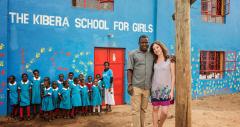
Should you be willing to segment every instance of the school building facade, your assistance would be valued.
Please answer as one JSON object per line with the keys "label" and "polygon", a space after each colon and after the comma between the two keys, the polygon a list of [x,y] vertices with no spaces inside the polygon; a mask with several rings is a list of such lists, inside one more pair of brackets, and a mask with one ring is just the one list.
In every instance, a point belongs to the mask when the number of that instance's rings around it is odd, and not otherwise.
{"label": "school building facade", "polygon": [[[104,61],[109,61],[114,74],[114,85],[116,104],[130,103],[130,97],[127,93],[127,55],[129,51],[138,48],[138,37],[143,34],[148,35],[152,43],[155,40],[159,40],[165,43],[169,50],[170,54],[174,54],[175,46],[175,27],[173,19],[174,7],[174,0],[114,0],[53,0],[49,1],[45,0],[31,0],[27,1],[21,0],[0,0],[0,7],[0,87],[0,115],[6,115],[8,106],[7,99],[7,76],[14,74],[19,82],[21,79],[21,74],[25,72],[31,77],[32,70],[39,69],[42,77],[49,76],[51,80],[57,80],[58,74],[63,73],[66,77],[68,72],[74,72],[77,77],[81,72],[86,76],[102,73]],[[204,96],[235,93],[240,91],[240,78],[239,74],[240,56],[240,28],[239,17],[240,13],[238,9],[240,1],[234,0],[196,0],[191,6],[191,47],[192,95],[193,99]]]}

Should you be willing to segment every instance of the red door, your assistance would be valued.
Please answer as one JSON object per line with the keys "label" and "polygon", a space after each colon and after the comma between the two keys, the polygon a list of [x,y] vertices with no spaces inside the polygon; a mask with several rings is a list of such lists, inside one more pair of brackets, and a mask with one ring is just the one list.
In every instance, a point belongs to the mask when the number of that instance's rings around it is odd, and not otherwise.
{"label": "red door", "polygon": [[116,106],[117,105],[123,104],[123,98],[124,92],[123,94],[124,88],[124,65],[125,49],[121,48],[95,48],[94,51],[94,74],[101,74],[101,77],[104,69],[104,62],[107,61],[110,63],[110,69],[112,69],[113,73],[113,74],[114,94]]}

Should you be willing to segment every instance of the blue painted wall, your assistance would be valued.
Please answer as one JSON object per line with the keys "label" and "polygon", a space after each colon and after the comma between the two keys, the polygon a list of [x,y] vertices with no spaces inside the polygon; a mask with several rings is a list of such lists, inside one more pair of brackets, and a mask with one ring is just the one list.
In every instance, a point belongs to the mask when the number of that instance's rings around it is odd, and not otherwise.
{"label": "blue painted wall", "polygon": [[[240,22],[239,24],[240,16],[239,18],[240,13],[238,10],[240,3],[240,1],[232,0],[230,4],[230,14],[226,16],[226,23],[224,24],[209,23],[201,21],[200,8],[201,4],[199,0],[192,6],[191,12],[191,16],[192,25],[191,23],[192,31],[192,50],[192,79],[193,77],[192,86],[192,96],[195,98],[202,96],[221,94],[240,92],[240,53],[240,35],[239,37],[240,29]],[[199,80],[199,70],[200,66],[199,62],[200,50],[227,51],[225,52],[232,51],[236,51],[236,71],[228,71],[224,73],[224,77],[222,79],[212,80]],[[228,59],[233,60],[232,55],[227,55]]]}
{"label": "blue painted wall", "polygon": [[[240,1],[232,0],[230,4],[230,14],[226,16],[226,23],[224,24],[210,23],[202,21],[201,16],[201,0],[197,0],[191,7],[191,46],[192,80],[192,97],[197,98],[203,96],[220,94],[240,92],[240,73],[239,69],[240,63],[240,35],[239,37],[240,30],[240,16],[239,18],[240,13],[238,10],[240,3]],[[224,73],[224,77],[221,79],[207,80],[203,80],[199,79],[200,62],[200,50],[219,51],[235,51],[237,55],[236,58],[237,59],[236,66],[236,71],[226,72]],[[174,12],[174,1],[158,1],[158,6],[157,27],[156,33],[158,39],[163,41],[169,48],[170,52],[174,52],[175,36],[174,23],[172,20],[172,15]],[[232,60],[232,55],[227,56]]]}
{"label": "blue painted wall", "polygon": [[[134,2],[124,2],[116,1],[115,4],[114,11],[100,11],[92,9],[85,9],[72,7],[71,2],[67,2],[63,0],[50,1],[32,1],[28,2],[21,0],[17,2],[13,0],[10,0],[9,12],[19,12],[28,13],[30,17],[34,14],[52,15],[56,16],[67,17],[70,25],[69,27],[58,27],[38,25],[33,25],[31,18],[29,20],[29,24],[24,24],[12,23],[10,26],[10,37],[9,52],[12,52],[9,56],[9,63],[10,73],[20,74],[24,71],[28,71],[38,67],[43,75],[50,75],[51,78],[56,78],[55,76],[59,73],[67,73],[64,71],[57,71],[56,67],[62,67],[68,68],[68,71],[75,71],[71,65],[75,55],[81,53],[87,54],[87,58],[82,58],[82,61],[93,61],[93,51],[94,47],[126,47],[126,51],[136,48],[136,45],[130,45],[128,43],[133,43],[137,44],[137,38],[142,33],[127,31],[129,32],[115,31],[113,29],[107,30],[80,29],[75,27],[74,20],[76,18],[101,19],[106,20],[108,27],[112,29],[112,21],[126,21],[130,23],[136,22],[140,22],[148,24],[153,24],[153,15],[148,15],[153,13],[153,2],[147,2],[143,0],[138,1],[139,8],[136,8]],[[93,67],[90,62],[88,70],[84,73],[93,74]],[[146,8],[142,9],[146,3],[152,3]],[[53,66],[53,62],[49,59],[53,58],[57,66]],[[113,35],[113,38],[108,38],[109,33]],[[133,8],[134,5],[135,9],[131,11],[127,8]],[[145,33],[148,35],[152,37],[152,33]],[[41,53],[36,57],[36,53]],[[70,53],[68,57],[66,53]],[[140,14],[142,16],[135,16]],[[63,57],[59,57],[60,54]],[[127,48],[126,45],[129,45]]]}
{"label": "blue painted wall", "polygon": [[6,84],[7,74],[7,68],[8,70],[7,63],[7,47],[8,41],[7,24],[7,16],[8,4],[7,0],[1,0],[0,3],[0,9],[1,7],[0,16],[0,116],[2,115],[6,115],[7,113],[7,91],[6,87],[7,83]]}
{"label": "blue painted wall", "polygon": [[[22,72],[26,72],[32,77],[32,71],[39,68],[41,77],[49,76],[52,80],[56,80],[60,73],[66,74],[72,70],[77,76],[81,73],[88,75],[93,75],[94,65],[94,47],[104,47],[125,48],[126,54],[131,50],[138,48],[138,37],[143,34],[149,35],[151,41],[153,41],[155,37],[154,32],[156,28],[154,27],[156,5],[154,0],[149,0],[115,1],[114,11],[108,11],[73,7],[71,1],[61,0],[54,0],[50,1],[46,0],[31,0],[27,1],[23,0],[9,0],[9,9],[5,9],[5,13],[1,12],[1,18],[8,10],[8,32],[9,36],[8,43],[8,65],[7,69],[9,75],[13,74],[16,75],[18,81],[20,81]],[[76,28],[75,19],[80,18],[103,20],[106,22],[108,30]],[[34,23],[33,15],[41,15],[56,16],[67,19],[69,25],[59,26],[52,26],[39,24],[40,20]],[[129,26],[129,29],[125,31],[118,29],[114,30],[114,21],[128,22]],[[134,31],[132,25],[134,23],[140,23],[148,25],[146,31]],[[125,71],[124,103],[130,103],[130,98],[126,91],[127,80],[126,79],[126,60]],[[24,20],[17,20],[17,16],[18,14],[18,19],[23,17],[24,14],[25,16]],[[4,3],[3,8],[7,7]],[[5,82],[6,77],[2,78]],[[125,58],[127,61],[127,54]]]}

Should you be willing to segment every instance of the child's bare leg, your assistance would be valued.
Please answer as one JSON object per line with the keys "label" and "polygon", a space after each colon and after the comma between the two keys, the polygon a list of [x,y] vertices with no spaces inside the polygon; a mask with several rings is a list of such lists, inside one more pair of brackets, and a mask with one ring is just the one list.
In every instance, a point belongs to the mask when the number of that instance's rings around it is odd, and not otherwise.
{"label": "child's bare leg", "polygon": [[20,107],[20,112],[19,110],[20,114],[20,121],[24,120],[23,119],[23,107]]}
{"label": "child's bare leg", "polygon": [[108,104],[106,104],[106,112],[108,112],[109,108]]}
{"label": "child's bare leg", "polygon": [[27,111],[27,118],[28,116],[27,120],[30,120],[30,106],[28,106],[26,107]]}
{"label": "child's bare leg", "polygon": [[51,111],[49,111],[49,121],[53,120],[53,112]]}
{"label": "child's bare leg", "polygon": [[108,111],[111,112],[112,111],[111,106],[110,104],[109,107]]}
{"label": "child's bare leg", "polygon": [[71,117],[72,119],[75,115],[74,113],[75,111],[75,107],[72,107],[71,112],[70,118]]}

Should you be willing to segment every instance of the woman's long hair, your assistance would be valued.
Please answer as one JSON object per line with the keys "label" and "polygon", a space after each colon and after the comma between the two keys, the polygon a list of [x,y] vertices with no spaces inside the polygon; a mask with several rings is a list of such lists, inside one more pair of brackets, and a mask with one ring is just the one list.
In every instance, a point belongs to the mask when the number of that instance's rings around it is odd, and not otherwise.
{"label": "woman's long hair", "polygon": [[158,56],[154,53],[153,49],[153,45],[155,44],[160,46],[162,50],[164,58],[164,62],[165,61],[169,58],[168,53],[168,51],[165,45],[159,41],[155,41],[151,44],[150,48],[150,52],[153,54],[154,58],[154,63],[158,62],[157,61]]}

